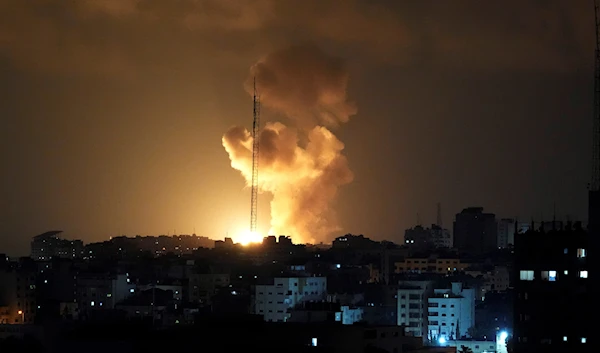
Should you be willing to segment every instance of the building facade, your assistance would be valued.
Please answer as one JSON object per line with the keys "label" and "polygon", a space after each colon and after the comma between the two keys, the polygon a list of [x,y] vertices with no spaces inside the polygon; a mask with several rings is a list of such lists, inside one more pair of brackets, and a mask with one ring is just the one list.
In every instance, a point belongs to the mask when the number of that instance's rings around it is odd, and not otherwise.
{"label": "building facade", "polygon": [[265,321],[276,322],[286,322],[290,316],[288,309],[293,308],[297,305],[309,301],[320,301],[325,299],[327,294],[327,281],[326,277],[280,277],[274,279],[273,285],[257,285],[255,291],[255,313],[263,317]]}
{"label": "building facade", "polygon": [[514,245],[514,238],[516,225],[514,219],[504,218],[497,221],[497,244],[498,248],[503,249],[507,248],[510,246]]}
{"label": "building facade", "polygon": [[484,213],[482,207],[471,207],[463,209],[461,213],[456,214],[454,225],[454,245],[459,251],[473,255],[480,255],[497,250],[497,223],[494,213]]}
{"label": "building facade", "polygon": [[54,258],[58,258],[73,259],[82,257],[84,248],[83,242],[80,240],[68,240],[59,238],[58,235],[63,231],[50,231],[34,237],[31,243],[31,252],[30,257],[36,261],[48,261]]}
{"label": "building facade", "polygon": [[523,234],[517,234],[515,238],[515,276],[514,337],[514,352],[596,352],[598,344],[595,325],[590,324],[595,321],[594,309],[597,299],[595,295],[598,278],[590,261],[590,256],[594,256],[591,237],[578,225],[568,225],[564,231],[529,231]]}
{"label": "building facade", "polygon": [[428,299],[428,336],[429,340],[434,342],[456,340],[464,337],[468,337],[468,330],[475,325],[475,290],[471,288],[464,288],[463,284],[458,282],[453,282],[450,289],[435,289],[433,296]]}
{"label": "building facade", "polygon": [[398,309],[397,322],[398,326],[402,325],[406,326],[406,333],[410,336],[421,337],[426,339],[428,336],[428,302],[429,298],[433,293],[433,281],[404,281],[399,283],[398,294]]}

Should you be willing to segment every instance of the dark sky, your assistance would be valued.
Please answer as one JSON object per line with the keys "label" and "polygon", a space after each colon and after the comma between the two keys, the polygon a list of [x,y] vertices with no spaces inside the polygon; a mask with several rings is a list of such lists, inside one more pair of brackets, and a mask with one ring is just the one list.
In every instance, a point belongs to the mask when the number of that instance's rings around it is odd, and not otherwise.
{"label": "dark sky", "polygon": [[[251,66],[269,53],[298,43],[312,43],[330,55],[345,59],[349,73],[348,95],[359,111],[334,133],[342,141],[354,181],[341,187],[333,207],[337,212],[343,233],[361,233],[375,239],[401,240],[405,228],[415,225],[418,212],[423,223],[435,222],[436,203],[441,201],[445,225],[451,227],[452,216],[466,206],[482,206],[502,217],[550,218],[554,202],[559,216],[585,220],[586,188],[590,172],[594,33],[593,2],[586,0],[471,1],[243,0],[0,0],[0,163],[0,252],[25,255],[31,237],[50,229],[65,230],[65,237],[97,241],[116,235],[192,233],[218,238],[248,227],[250,194],[240,173],[232,168],[220,138],[233,125],[251,126],[251,99],[243,88]],[[260,229],[269,228],[269,195],[260,198]]]}

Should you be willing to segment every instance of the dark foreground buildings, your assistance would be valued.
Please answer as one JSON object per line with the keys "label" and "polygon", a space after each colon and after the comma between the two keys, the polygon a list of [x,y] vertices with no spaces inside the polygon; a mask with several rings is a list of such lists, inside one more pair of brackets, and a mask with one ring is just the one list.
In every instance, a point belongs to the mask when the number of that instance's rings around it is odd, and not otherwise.
{"label": "dark foreground buildings", "polygon": [[530,231],[515,236],[515,266],[516,272],[514,326],[513,344],[515,353],[577,352],[599,352],[597,327],[594,323],[595,304],[594,300],[597,278],[590,262],[590,257],[595,255],[591,242],[592,238],[589,232],[583,229],[579,224],[569,225],[563,230],[544,230]]}

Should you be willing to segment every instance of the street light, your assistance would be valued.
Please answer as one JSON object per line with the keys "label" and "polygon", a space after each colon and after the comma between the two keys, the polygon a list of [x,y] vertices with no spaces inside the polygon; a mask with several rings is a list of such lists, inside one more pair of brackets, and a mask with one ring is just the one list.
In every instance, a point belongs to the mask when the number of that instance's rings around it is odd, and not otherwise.
{"label": "street light", "polygon": [[21,319],[22,319],[21,323],[24,324],[24,313],[21,309],[20,311],[19,309],[18,314],[21,315]]}

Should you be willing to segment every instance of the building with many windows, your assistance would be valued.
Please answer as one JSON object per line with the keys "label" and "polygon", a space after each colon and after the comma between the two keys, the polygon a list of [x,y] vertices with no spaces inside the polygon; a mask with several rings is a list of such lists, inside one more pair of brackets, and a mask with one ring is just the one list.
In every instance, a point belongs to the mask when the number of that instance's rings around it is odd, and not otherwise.
{"label": "building with many windows", "polygon": [[257,285],[255,291],[255,313],[263,316],[265,321],[278,322],[286,322],[290,316],[288,310],[303,302],[320,301],[326,299],[327,287],[327,281],[326,277],[279,277],[274,279],[273,284],[269,285]]}
{"label": "building with many windows", "polygon": [[597,300],[594,296],[594,273],[589,259],[591,239],[587,232],[578,225],[572,226],[568,225],[564,230],[542,231],[530,231],[515,236],[515,264],[516,272],[514,318],[514,352],[597,352],[596,327],[591,323],[595,321],[594,308]]}
{"label": "building with many windows", "polygon": [[59,238],[58,235],[63,231],[50,231],[34,237],[31,243],[31,258],[37,261],[48,261],[54,258],[69,258],[67,259],[79,258],[82,256],[84,248],[83,242],[80,240],[68,240]]}
{"label": "building with many windows", "polygon": [[464,288],[462,283],[457,282],[453,282],[450,289],[435,289],[433,296],[428,299],[428,337],[430,341],[435,341],[442,342],[459,339],[468,336],[468,330],[475,325],[475,289],[469,288]]}
{"label": "building with many windows", "polygon": [[406,334],[410,336],[428,338],[428,299],[433,293],[433,281],[404,281],[399,283],[397,295],[398,301],[398,307],[397,324],[406,326]]}

